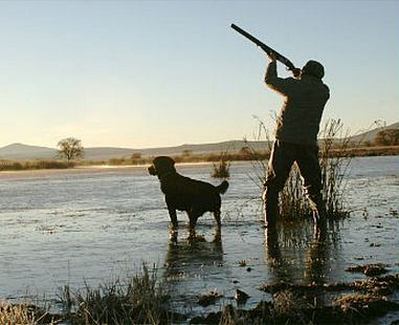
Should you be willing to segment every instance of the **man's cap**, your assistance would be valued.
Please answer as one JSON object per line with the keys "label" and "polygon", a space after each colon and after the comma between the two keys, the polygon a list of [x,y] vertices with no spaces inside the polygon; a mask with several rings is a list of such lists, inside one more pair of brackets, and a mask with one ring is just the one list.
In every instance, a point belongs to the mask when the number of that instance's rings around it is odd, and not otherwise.
{"label": "man's cap", "polygon": [[311,75],[317,78],[322,79],[324,76],[324,68],[322,64],[318,62],[313,60],[309,60],[302,69],[302,74],[307,75]]}

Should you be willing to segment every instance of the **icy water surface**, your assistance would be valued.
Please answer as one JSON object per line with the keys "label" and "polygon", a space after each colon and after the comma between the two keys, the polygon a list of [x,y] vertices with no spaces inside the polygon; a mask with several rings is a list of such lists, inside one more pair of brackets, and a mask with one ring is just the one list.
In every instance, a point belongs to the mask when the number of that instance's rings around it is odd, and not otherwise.
{"label": "icy water surface", "polygon": [[[212,215],[206,215],[199,219],[197,233],[203,235],[207,241],[191,243],[187,241],[187,218],[182,212],[178,215],[180,226],[178,244],[169,241],[168,228],[169,219],[157,178],[148,175],[146,168],[93,169],[0,173],[0,297],[10,299],[32,294],[46,295],[49,299],[55,296],[59,287],[68,284],[73,288],[81,288],[85,283],[94,286],[117,277],[122,278],[140,269],[142,262],[154,263],[159,267],[158,276],[168,283],[176,307],[187,312],[202,313],[231,302],[237,288],[251,295],[246,307],[254,306],[258,301],[270,297],[257,289],[261,284],[284,280],[297,283],[344,281],[362,278],[362,275],[345,272],[346,267],[356,264],[387,263],[392,272],[399,272],[399,157],[354,158],[348,181],[348,203],[353,211],[351,218],[330,225],[327,242],[322,245],[314,238],[311,224],[306,221],[282,227],[279,233],[279,246],[272,250],[265,245],[259,186],[253,182],[253,166],[249,163],[232,163],[230,187],[222,199],[222,242],[213,242],[214,227]],[[217,184],[220,182],[210,177],[212,165],[182,165],[176,167],[183,175]],[[197,303],[198,295],[214,289],[225,296],[216,306],[200,307]],[[246,266],[239,266],[244,259]]]}

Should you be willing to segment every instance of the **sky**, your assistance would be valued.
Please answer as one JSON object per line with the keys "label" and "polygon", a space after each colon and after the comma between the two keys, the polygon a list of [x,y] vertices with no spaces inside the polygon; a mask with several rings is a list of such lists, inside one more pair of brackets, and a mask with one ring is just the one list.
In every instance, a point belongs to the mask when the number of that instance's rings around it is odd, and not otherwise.
{"label": "sky", "polygon": [[[84,147],[103,146],[143,148],[214,142],[255,137],[258,123],[254,115],[273,128],[273,115],[282,105],[282,97],[266,88],[262,81],[268,60],[261,50],[230,28],[231,23],[237,24],[286,56],[297,66],[301,67],[310,59],[319,60],[325,67],[326,75],[323,80],[330,88],[331,96],[323,115],[323,123],[331,118],[340,118],[352,134],[369,129],[376,120],[388,124],[399,121],[399,1],[139,1],[21,1],[0,1],[0,147],[15,143],[54,147],[60,139],[72,136],[81,139]],[[291,76],[280,63],[278,68],[281,77]]]}

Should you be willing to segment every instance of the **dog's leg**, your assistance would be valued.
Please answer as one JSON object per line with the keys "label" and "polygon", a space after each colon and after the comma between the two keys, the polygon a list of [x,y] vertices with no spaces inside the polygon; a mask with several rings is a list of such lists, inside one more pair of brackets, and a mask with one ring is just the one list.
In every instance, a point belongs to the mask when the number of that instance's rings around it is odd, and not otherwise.
{"label": "dog's leg", "polygon": [[169,237],[172,242],[177,242],[178,232],[178,226],[176,210],[168,207],[171,223],[169,229]]}
{"label": "dog's leg", "polygon": [[220,210],[216,210],[215,212],[214,210],[214,217],[217,224],[217,229],[220,230],[221,228],[221,214]]}
{"label": "dog's leg", "polygon": [[187,211],[189,219],[189,238],[193,239],[197,236],[196,235],[195,229],[197,221],[199,216],[193,211]]}
{"label": "dog's leg", "polygon": [[214,217],[216,221],[217,226],[216,227],[216,231],[214,239],[215,243],[216,242],[221,240],[221,214],[220,210],[216,210],[215,212],[214,210]]}
{"label": "dog's leg", "polygon": [[176,210],[173,205],[167,204],[169,214],[171,221],[171,230],[173,231],[177,231],[178,227],[177,215]]}

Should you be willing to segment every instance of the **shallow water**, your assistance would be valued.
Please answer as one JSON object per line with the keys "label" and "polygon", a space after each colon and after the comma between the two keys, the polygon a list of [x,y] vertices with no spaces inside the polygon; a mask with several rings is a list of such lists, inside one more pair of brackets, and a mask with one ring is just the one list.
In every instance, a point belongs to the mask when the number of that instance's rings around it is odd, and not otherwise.
{"label": "shallow water", "polygon": [[[187,241],[187,218],[182,212],[178,215],[180,230],[177,244],[169,241],[168,228],[169,218],[157,179],[148,175],[145,168],[97,169],[0,173],[0,297],[11,299],[31,294],[45,295],[49,299],[55,297],[58,288],[68,283],[73,289],[83,287],[85,282],[93,286],[116,277],[123,278],[140,269],[142,262],[155,263],[159,267],[158,276],[168,283],[176,308],[196,314],[220,308],[222,304],[231,303],[236,289],[241,289],[251,296],[245,307],[253,307],[259,300],[271,298],[257,288],[262,284],[283,280],[298,283],[344,281],[363,278],[361,274],[348,273],[344,270],[353,264],[386,263],[392,272],[399,272],[399,215],[399,156],[354,158],[348,180],[348,204],[353,211],[350,218],[330,225],[327,241],[321,244],[314,237],[311,224],[306,221],[280,227],[278,247],[267,247],[262,222],[262,210],[259,187],[250,179],[255,177],[253,166],[249,163],[233,163],[231,170],[230,188],[222,198],[222,243],[212,243],[214,231],[213,217],[207,214],[198,220],[197,233],[203,235],[207,241],[191,243]],[[177,170],[187,176],[216,184],[220,182],[210,177],[212,165],[179,165]],[[203,308],[197,304],[198,295],[214,289],[225,296],[216,305]],[[245,268],[239,265],[243,259],[246,263]]]}

